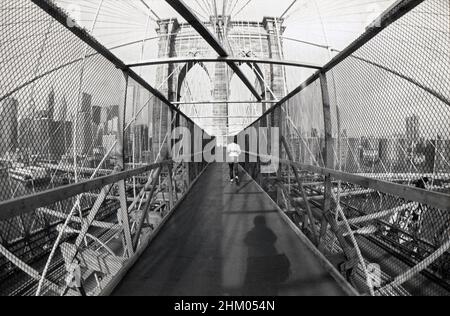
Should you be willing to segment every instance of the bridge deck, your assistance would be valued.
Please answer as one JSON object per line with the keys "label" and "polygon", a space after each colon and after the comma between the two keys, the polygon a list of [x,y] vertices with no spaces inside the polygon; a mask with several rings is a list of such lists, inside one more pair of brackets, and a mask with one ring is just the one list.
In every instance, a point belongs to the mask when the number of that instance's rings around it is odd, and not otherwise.
{"label": "bridge deck", "polygon": [[239,187],[230,183],[228,177],[228,166],[224,164],[214,164],[209,166],[180,207],[151,244],[115,291],[114,295],[135,295],[206,296],[241,295],[245,296],[294,295],[345,295],[344,291],[321,264],[319,260],[282,218],[274,205],[253,180],[245,175]]}

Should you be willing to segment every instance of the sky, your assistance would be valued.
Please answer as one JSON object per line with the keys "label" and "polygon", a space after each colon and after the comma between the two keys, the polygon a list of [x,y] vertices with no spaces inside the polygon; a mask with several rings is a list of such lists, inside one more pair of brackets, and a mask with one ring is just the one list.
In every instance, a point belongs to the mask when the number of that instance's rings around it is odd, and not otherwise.
{"label": "sky", "polygon": [[[342,110],[342,117],[350,134],[372,133],[377,134],[403,132],[405,117],[416,114],[420,116],[427,127],[426,135],[432,135],[448,126],[448,106],[423,91],[392,74],[350,59],[338,67],[333,75],[338,93],[332,96],[333,102],[338,102]],[[450,62],[449,44],[448,18],[449,4],[446,0],[430,0],[406,18],[384,32],[358,52],[359,56],[413,79],[424,86],[438,92],[448,99],[450,80],[447,66]],[[285,59],[310,62],[322,65],[335,55],[324,48],[297,42],[304,41],[332,47],[340,51],[359,36],[373,19],[393,4],[394,0],[297,0],[285,16],[284,27],[283,51]],[[54,0],[57,4],[64,8],[102,43],[126,63],[157,57],[156,18],[182,18],[163,0],[145,0],[145,4],[152,9],[150,13],[140,0]],[[45,18],[45,13],[41,12],[19,28],[14,25],[14,16],[6,16],[6,24],[1,23],[0,48],[0,60],[3,70],[0,74],[0,93],[10,90],[29,79],[36,70],[42,71],[51,69],[52,65],[83,57],[84,48],[75,37],[62,41],[58,36],[50,37],[44,46],[43,57],[38,64],[41,41],[46,29],[54,28]],[[234,21],[241,20],[261,21],[266,15],[281,16],[293,1],[289,0],[231,0],[227,7]],[[79,66],[75,65],[61,77],[60,72],[48,77],[44,81],[26,88],[38,98],[44,100],[50,89],[49,81],[55,86],[60,99],[66,93],[69,104],[75,102],[76,90],[68,92],[64,90],[68,82],[78,83]],[[107,106],[121,102],[112,92],[120,91],[122,80],[116,69],[99,64],[105,76],[100,83],[88,82],[86,91],[99,91],[98,84],[108,94],[107,98],[94,97],[94,105]],[[202,88],[209,85],[201,84],[208,78],[197,69],[189,78],[190,101],[202,100],[207,97]],[[305,69],[286,67],[286,74],[288,91],[295,88],[315,71]],[[202,0],[185,0],[206,21],[212,1]],[[245,87],[235,80],[231,83],[233,98],[243,99],[251,97]],[[156,87],[156,67],[137,69],[145,80]],[[10,4],[17,9],[24,0],[6,0],[2,5]],[[358,110],[360,124],[353,124],[352,115]],[[24,38],[11,50],[8,41]],[[376,123],[377,129],[369,129],[368,116]],[[99,69],[92,68],[88,73],[94,78]],[[109,84],[110,78],[117,78],[118,85]],[[248,111],[234,111],[235,115],[247,115]],[[219,15],[224,2],[217,0]],[[115,48],[131,42],[136,44]],[[10,79],[13,75],[15,80],[12,86]],[[96,23],[92,23],[98,11]],[[257,80],[249,74],[252,81]]]}
{"label": "sky", "polygon": [[[224,1],[226,2],[226,12],[235,21],[253,21],[262,22],[264,16],[281,17],[293,2],[294,4],[284,16],[285,38],[283,43],[285,59],[310,62],[321,65],[326,63],[334,54],[323,48],[307,45],[294,41],[299,40],[332,47],[340,51],[363,33],[366,27],[394,2],[394,0],[297,0],[251,0],[184,0],[204,22],[212,15],[216,14],[212,4],[216,1],[218,14],[222,14]],[[176,18],[183,23],[183,19],[163,0],[148,0],[144,2],[152,11],[148,11],[141,0],[54,0],[57,4],[64,8],[83,26],[94,34],[106,47],[111,48],[127,43],[139,41],[135,44],[112,50],[126,63],[134,62],[144,59],[153,59],[157,57],[157,17],[163,19]],[[312,70],[298,69],[289,69],[288,86],[292,89],[311,74]],[[154,76],[144,74],[146,80],[154,84]],[[145,42],[143,56],[142,53],[142,42],[143,38],[153,38]],[[97,21],[93,23],[97,15]]]}
{"label": "sky", "polygon": [[[283,17],[285,30],[283,43],[285,59],[307,62],[322,65],[335,55],[322,47],[301,43],[296,40],[332,47],[339,50],[343,49],[363,32],[366,26],[379,16],[379,14],[392,4],[393,0],[280,0],[276,1],[270,0],[186,0],[186,2],[202,21],[207,21],[216,14],[222,15],[225,8],[225,14],[231,16],[232,21],[251,21],[262,22],[264,16]],[[177,18],[181,23],[185,21],[163,0],[133,0],[129,1],[115,0],[56,0],[57,4],[63,7],[83,26],[88,30],[108,48],[113,48],[131,42],[138,43],[111,50],[126,63],[157,58],[158,44],[156,29],[158,18],[163,19]],[[315,70],[301,68],[285,67],[287,86],[286,93],[295,88],[312,74]],[[189,91],[195,94],[189,96],[189,101],[205,101],[204,91],[195,87],[199,78],[205,78],[200,68],[188,79]],[[240,116],[247,115],[258,115],[262,113],[262,108],[248,105],[244,111],[242,105],[230,105],[230,115]],[[253,99],[239,80],[232,80],[231,85],[233,97],[240,100]],[[146,67],[137,70],[152,86],[158,86],[156,73],[157,67]],[[230,123],[230,131],[235,132],[249,124],[252,120],[233,119]],[[183,109],[191,116],[202,108],[202,113],[211,113],[204,104],[195,107],[190,106]],[[212,120],[203,119],[197,122],[208,130]],[[145,38],[152,38],[143,45],[141,41]],[[256,78],[249,74],[252,81],[256,83]],[[285,94],[275,96],[281,99]]]}

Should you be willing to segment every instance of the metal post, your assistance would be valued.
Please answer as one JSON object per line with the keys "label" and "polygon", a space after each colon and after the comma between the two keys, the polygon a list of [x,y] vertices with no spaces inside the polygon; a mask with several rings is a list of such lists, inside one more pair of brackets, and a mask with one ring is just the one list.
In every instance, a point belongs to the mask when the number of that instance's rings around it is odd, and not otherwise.
{"label": "metal post", "polygon": [[[316,227],[314,223],[314,217],[311,210],[305,189],[303,185],[303,181],[301,179],[295,166],[291,166],[293,171],[301,192],[302,193],[302,197],[306,206],[307,214],[310,222],[311,230],[313,234],[313,240],[316,245],[316,247],[319,243],[318,233]],[[293,157],[290,149],[284,137],[282,135],[281,140],[284,147],[289,160],[293,162]]]}
{"label": "metal post", "polygon": [[[322,71],[320,74],[320,80],[322,95],[323,111],[324,117],[325,139],[325,153],[324,160],[326,168],[332,169],[334,168],[333,157],[333,146],[331,112],[331,108],[326,74]],[[323,212],[325,220],[325,214],[331,212],[332,188],[332,180],[330,175],[326,176],[325,177],[324,204]],[[323,219],[320,238],[322,240],[326,233],[327,227],[327,223]]]}
{"label": "metal post", "polygon": [[[124,171],[125,140],[126,111],[127,98],[127,94],[129,85],[129,77],[127,72],[123,72],[125,79],[125,90],[124,94],[123,107],[122,111],[119,111],[119,115],[118,130],[120,131],[118,134],[117,150],[116,171]],[[125,180],[121,180],[118,184],[119,188],[120,212],[119,212],[124,231],[125,243],[126,248],[128,252],[129,257],[133,256],[133,251],[131,233],[129,222],[128,213],[128,209],[126,199],[126,185]],[[135,185],[135,181],[133,181],[133,185]]]}
{"label": "metal post", "polygon": [[[282,154],[283,150],[283,112],[281,108],[281,107],[277,110],[278,114],[278,118],[277,123],[276,121],[274,125],[278,125],[279,133],[279,138],[278,143],[279,151],[278,149],[279,155],[279,159],[281,160],[283,156]],[[278,171],[277,175],[278,181],[278,191],[277,196],[278,202],[279,204],[282,199],[282,188],[284,184],[283,177],[283,166],[280,161],[278,164]]]}
{"label": "metal post", "polygon": [[172,173],[173,171],[173,166],[174,165],[170,164],[168,166],[168,178],[169,196],[169,207],[171,210],[174,206],[174,190]]}
{"label": "metal post", "polygon": [[[352,260],[355,256],[355,252],[346,241],[331,211],[332,199],[332,180],[331,175],[327,174],[325,177],[325,181],[324,202],[323,215],[321,231],[319,238],[319,248],[323,249],[323,241],[327,231],[328,224],[330,224],[332,231],[336,236],[348,260]],[[327,169],[334,169],[333,144],[331,113],[331,107],[326,72],[320,72],[320,80],[322,96],[324,118],[325,136],[325,155],[324,159]]]}
{"label": "metal post", "polygon": [[120,210],[121,222],[122,222],[125,240],[125,243],[128,254],[128,257],[130,258],[134,255],[132,244],[132,240],[130,227],[128,215],[128,211],[126,198],[125,185],[125,181],[123,180],[118,183],[119,185],[119,190]]}
{"label": "metal post", "polygon": [[145,219],[147,215],[150,210],[153,199],[153,195],[155,194],[160,175],[163,167],[162,166],[157,169],[157,170],[153,177],[152,187],[147,201],[144,207],[143,213],[142,214],[138,221],[137,226],[136,233],[133,240],[133,249],[136,250],[139,243],[141,233]]}

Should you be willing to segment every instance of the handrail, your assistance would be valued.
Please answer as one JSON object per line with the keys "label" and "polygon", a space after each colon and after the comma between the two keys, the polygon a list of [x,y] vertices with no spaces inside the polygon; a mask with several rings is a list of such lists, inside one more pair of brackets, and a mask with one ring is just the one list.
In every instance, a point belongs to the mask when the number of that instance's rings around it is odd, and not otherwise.
{"label": "handrail", "polygon": [[361,186],[365,188],[371,189],[391,195],[397,196],[406,200],[425,204],[441,210],[450,211],[450,194],[446,194],[422,189],[418,188],[372,178],[321,167],[294,162],[287,160],[280,160],[281,163],[287,165],[296,167],[309,172],[326,176],[330,176],[339,180]]}
{"label": "handrail", "polygon": [[164,161],[139,168],[116,173],[86,181],[68,185],[26,196],[16,199],[0,202],[0,221],[28,213],[34,210],[80,194],[104,187],[104,186],[118,182],[150,171],[173,163],[171,160]]}
{"label": "handrail", "polygon": [[[377,179],[327,168],[306,164],[284,159],[278,159],[277,161],[282,164],[292,167],[295,167],[308,172],[325,176],[330,176],[341,181],[358,185],[368,189],[372,189],[383,193],[399,197],[409,201],[425,204],[438,209],[446,211],[450,211],[450,194],[441,193],[418,188]],[[244,152],[244,153],[254,157],[262,157],[268,159],[273,159],[274,157],[267,155],[261,155],[250,152]]]}

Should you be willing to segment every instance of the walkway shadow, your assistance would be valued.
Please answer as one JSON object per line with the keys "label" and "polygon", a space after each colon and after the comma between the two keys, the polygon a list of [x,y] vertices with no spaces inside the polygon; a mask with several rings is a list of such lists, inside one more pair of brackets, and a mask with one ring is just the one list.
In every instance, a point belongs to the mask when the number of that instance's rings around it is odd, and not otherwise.
{"label": "walkway shadow", "polygon": [[254,228],[247,233],[244,241],[248,249],[247,270],[242,294],[245,296],[277,296],[280,285],[288,280],[290,275],[290,262],[286,255],[282,254],[278,254],[275,244],[277,240],[275,233],[268,227],[264,216],[257,216],[254,221]]}

